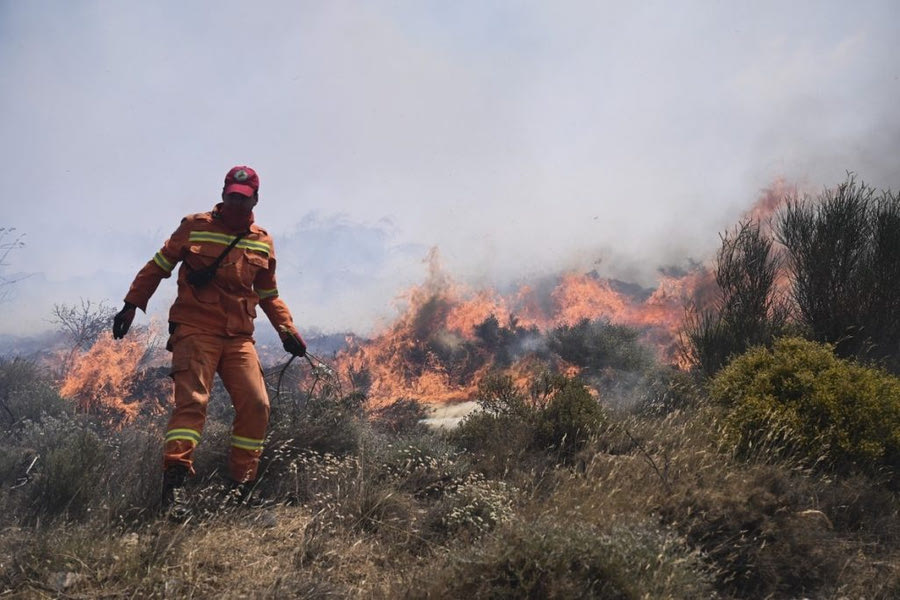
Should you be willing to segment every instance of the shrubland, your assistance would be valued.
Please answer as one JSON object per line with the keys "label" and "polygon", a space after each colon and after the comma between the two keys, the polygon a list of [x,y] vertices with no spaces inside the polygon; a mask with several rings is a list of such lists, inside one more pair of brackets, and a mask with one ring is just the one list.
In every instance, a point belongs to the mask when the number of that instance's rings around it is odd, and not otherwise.
{"label": "shrubland", "polygon": [[221,475],[229,431],[228,399],[217,389],[189,488],[194,513],[186,523],[171,523],[157,513],[162,415],[112,428],[90,414],[73,412],[34,365],[15,360],[0,363],[3,398],[16,418],[3,421],[0,587],[20,597],[69,596],[329,597],[784,598],[808,597],[893,598],[900,592],[900,523],[895,468],[897,403],[879,392],[897,390],[898,381],[886,372],[836,357],[830,346],[787,338],[742,354],[708,383],[647,365],[633,403],[607,403],[596,387],[553,370],[534,372],[526,381],[499,370],[482,380],[475,399],[481,407],[453,430],[430,430],[418,423],[425,409],[410,398],[377,415],[366,411],[362,396],[336,386],[295,387],[273,399],[273,418],[255,495],[265,503],[252,507],[229,504]]}
{"label": "shrubland", "polygon": [[[430,351],[463,360],[453,379],[483,373],[473,398],[479,407],[452,430],[430,429],[420,423],[428,408],[410,396],[377,410],[368,409],[366,373],[336,373],[323,366],[290,366],[295,380],[270,371],[272,418],[252,506],[232,503],[222,476],[232,414],[225,392],[217,383],[189,491],[193,511],[188,521],[171,522],[158,513],[161,439],[166,416],[145,410],[131,420],[110,421],[105,413],[76,410],[44,369],[20,358],[0,360],[0,592],[17,597],[488,598],[900,598],[900,384],[885,340],[840,346],[797,315],[796,299],[776,297],[774,247],[766,243],[763,230],[744,225],[723,238],[720,297],[717,306],[695,308],[685,336],[695,365],[689,372],[658,364],[636,331],[602,320],[580,322],[542,333],[490,318],[478,325],[468,346],[441,345],[439,336],[425,336]],[[424,305],[430,313],[447,309],[437,300]]]}

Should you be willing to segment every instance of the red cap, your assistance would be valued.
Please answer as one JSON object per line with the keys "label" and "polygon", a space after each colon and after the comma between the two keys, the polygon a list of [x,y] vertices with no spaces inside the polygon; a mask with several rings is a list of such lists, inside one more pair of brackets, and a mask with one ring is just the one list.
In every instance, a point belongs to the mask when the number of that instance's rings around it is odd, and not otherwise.
{"label": "red cap", "polygon": [[234,166],[227,174],[225,178],[225,183],[223,191],[224,194],[237,193],[250,197],[254,195],[259,189],[259,179],[257,174],[252,168],[245,166]]}

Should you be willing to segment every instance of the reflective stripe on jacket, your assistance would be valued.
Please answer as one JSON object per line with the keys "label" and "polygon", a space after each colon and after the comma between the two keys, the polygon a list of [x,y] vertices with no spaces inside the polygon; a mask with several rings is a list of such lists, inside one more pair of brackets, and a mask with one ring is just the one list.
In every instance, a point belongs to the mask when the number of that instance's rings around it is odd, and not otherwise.
{"label": "reflective stripe on jacket", "polygon": [[257,304],[261,307],[278,332],[284,327],[297,334],[289,309],[278,294],[275,272],[276,258],[272,239],[264,229],[252,224],[249,233],[236,244],[221,261],[212,282],[198,288],[187,282],[188,272],[210,266],[225,250],[237,234],[224,227],[215,211],[185,216],[181,224],[155,255],[138,273],[125,299],[145,311],[149,300],[163,278],[168,278],[178,263],[182,263],[178,271],[177,298],[170,310],[169,320],[206,333],[228,336],[252,336]]}

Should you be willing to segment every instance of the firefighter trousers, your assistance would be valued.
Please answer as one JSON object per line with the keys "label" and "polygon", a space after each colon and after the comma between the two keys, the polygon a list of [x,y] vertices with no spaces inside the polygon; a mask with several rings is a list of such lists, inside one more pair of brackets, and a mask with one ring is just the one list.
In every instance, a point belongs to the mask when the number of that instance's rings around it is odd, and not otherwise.
{"label": "firefighter trousers", "polygon": [[243,483],[255,480],[269,417],[269,403],[260,363],[252,339],[248,337],[233,338],[199,333],[193,333],[184,337],[172,336],[172,372],[175,406],[170,418],[165,439],[164,468],[183,464],[193,475],[192,454],[201,438],[206,418],[207,408],[214,377],[218,372],[231,398],[235,413],[229,456],[229,475],[235,482]]}

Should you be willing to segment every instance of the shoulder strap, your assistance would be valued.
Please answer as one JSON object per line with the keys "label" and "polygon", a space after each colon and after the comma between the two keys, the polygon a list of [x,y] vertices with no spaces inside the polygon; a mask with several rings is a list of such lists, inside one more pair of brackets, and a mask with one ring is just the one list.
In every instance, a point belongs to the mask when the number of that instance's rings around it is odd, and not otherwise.
{"label": "shoulder strap", "polygon": [[230,243],[226,248],[215,260],[208,268],[212,270],[216,270],[221,262],[227,255],[237,244],[241,239],[250,233],[249,231],[245,231],[236,236]]}

